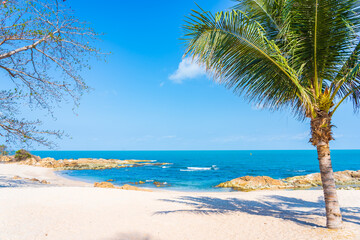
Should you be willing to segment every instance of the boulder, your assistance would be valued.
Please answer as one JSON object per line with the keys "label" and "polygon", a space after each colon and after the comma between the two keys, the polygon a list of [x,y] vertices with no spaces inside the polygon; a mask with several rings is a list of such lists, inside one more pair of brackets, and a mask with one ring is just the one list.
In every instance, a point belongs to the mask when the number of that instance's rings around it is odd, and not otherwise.
{"label": "boulder", "polygon": [[36,182],[40,182],[40,180],[35,178],[30,178],[32,179],[28,179],[29,181]]}
{"label": "boulder", "polygon": [[[310,174],[301,176],[290,177],[282,180],[286,182],[286,183],[291,185],[295,188],[306,188],[320,186],[322,185],[320,173],[312,173],[314,174]],[[360,171],[353,171],[348,170],[344,171],[334,172],[334,176],[336,184],[337,185],[359,185],[360,183]]]}
{"label": "boulder", "polygon": [[57,170],[90,170],[97,170],[117,168],[133,167],[137,166],[160,165],[165,165],[169,163],[155,163],[150,160],[129,160],[107,159],[94,159],[90,158],[70,159],[55,160],[54,158],[45,158],[41,159],[40,157],[32,155],[29,153],[24,157],[18,157],[16,161],[14,160],[14,156],[4,156],[0,157],[0,162],[13,163],[21,164],[26,165],[43,167],[56,169]]}
{"label": "boulder", "polygon": [[165,187],[172,186],[166,182],[162,182],[154,181],[153,184],[157,187]]}
{"label": "boulder", "polygon": [[94,187],[105,188],[115,188],[115,187],[112,183],[108,182],[95,182],[94,185]]}
{"label": "boulder", "polygon": [[16,180],[20,180],[23,179],[19,176],[15,176],[11,179]]}
{"label": "boulder", "polygon": [[141,188],[133,186],[126,184],[120,187],[118,187],[119,189],[128,190],[142,191],[153,192],[150,190]]}
{"label": "boulder", "polygon": [[[232,188],[235,190],[244,191],[258,190],[267,189],[306,189],[316,187],[318,187],[322,185],[320,173],[313,173],[307,175],[290,177],[285,179],[280,180],[276,180],[272,178],[266,176],[262,176],[254,177],[248,176],[237,178],[227,182],[221,183],[215,187]],[[353,171],[347,170],[345,171],[335,172],[334,176],[336,184],[341,189],[357,189],[360,185],[360,171]],[[346,187],[350,185],[350,188]]]}
{"label": "boulder", "polygon": [[94,185],[94,187],[105,188],[112,188],[126,190],[144,191],[151,192],[151,190],[139,188],[131,185],[126,184],[120,187],[117,187],[112,184],[113,183],[107,182],[95,182]]}
{"label": "boulder", "polygon": [[257,190],[268,189],[280,189],[287,188],[287,186],[283,181],[277,180],[267,176],[246,176],[238,178],[237,178],[227,182],[221,183],[215,187],[230,188],[232,188],[236,190],[245,191]]}
{"label": "boulder", "polygon": [[290,186],[295,189],[304,189],[314,187],[321,185],[321,178],[319,173],[313,173],[315,174],[311,174],[303,176],[300,176],[290,177],[282,180],[285,182]]}
{"label": "boulder", "polygon": [[0,162],[10,162],[14,161],[14,157],[12,156],[0,156]]}
{"label": "boulder", "polygon": [[51,183],[45,180],[44,180],[39,181],[43,184],[49,184]]}

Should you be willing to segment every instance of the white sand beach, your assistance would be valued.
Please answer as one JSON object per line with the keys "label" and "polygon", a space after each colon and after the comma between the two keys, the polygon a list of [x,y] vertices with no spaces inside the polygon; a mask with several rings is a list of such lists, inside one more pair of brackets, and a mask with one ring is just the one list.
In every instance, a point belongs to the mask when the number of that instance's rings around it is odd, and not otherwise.
{"label": "white sand beach", "polygon": [[19,165],[10,165],[0,164],[0,177],[10,179],[16,175],[25,178],[36,178],[49,181],[51,185],[17,185],[0,188],[0,240],[40,240],[44,239],[69,240],[173,240],[202,240],[277,239],[360,239],[360,190],[342,190],[338,192],[344,220],[344,228],[340,230],[329,230],[325,228],[325,216],[322,192],[317,190],[281,191],[232,192],[185,192],[163,191],[146,192],[111,189],[93,188],[91,184],[69,180],[58,176],[50,169]]}

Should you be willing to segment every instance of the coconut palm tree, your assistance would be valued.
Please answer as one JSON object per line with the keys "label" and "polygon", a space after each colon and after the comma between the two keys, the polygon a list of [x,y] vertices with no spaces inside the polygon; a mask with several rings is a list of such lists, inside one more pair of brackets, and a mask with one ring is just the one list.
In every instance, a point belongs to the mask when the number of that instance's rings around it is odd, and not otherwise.
{"label": "coconut palm tree", "polygon": [[309,119],[311,127],[311,137],[310,141],[317,149],[326,208],[327,227],[333,229],[341,227],[342,219],[338,201],[330,154],[329,143],[333,138],[331,121],[339,106],[346,100],[351,100],[356,111],[360,106],[360,47],[358,34],[360,25],[360,4],[358,0],[238,0],[232,9],[214,14],[203,10],[193,11],[187,19],[184,28],[184,41],[186,45],[186,56],[190,56],[199,64],[204,65],[215,80],[237,93],[246,97],[251,101],[272,110],[291,109],[294,114],[302,120]]}

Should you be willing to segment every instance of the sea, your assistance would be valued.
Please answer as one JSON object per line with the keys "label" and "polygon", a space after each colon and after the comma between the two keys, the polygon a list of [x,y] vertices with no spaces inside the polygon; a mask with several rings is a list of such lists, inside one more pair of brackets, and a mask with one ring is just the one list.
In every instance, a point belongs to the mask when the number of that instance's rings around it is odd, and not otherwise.
{"label": "sea", "polygon": [[[89,158],[151,160],[158,162],[165,162],[171,164],[163,166],[147,166],[126,168],[99,170],[82,170],[60,171],[56,173],[62,176],[68,178],[92,183],[112,179],[114,185],[122,185],[141,181],[144,182],[143,187],[156,188],[154,182],[163,182],[164,189],[184,191],[229,191],[229,189],[215,188],[217,184],[242,176],[269,176],[276,179],[282,179],[288,177],[302,175],[319,172],[317,156],[317,152],[312,150],[278,150],[236,151],[219,151],[212,151],[32,151],[33,154],[42,157],[51,157],[57,159],[66,159]],[[331,153],[334,171],[353,170],[360,170],[360,150],[333,150]]]}

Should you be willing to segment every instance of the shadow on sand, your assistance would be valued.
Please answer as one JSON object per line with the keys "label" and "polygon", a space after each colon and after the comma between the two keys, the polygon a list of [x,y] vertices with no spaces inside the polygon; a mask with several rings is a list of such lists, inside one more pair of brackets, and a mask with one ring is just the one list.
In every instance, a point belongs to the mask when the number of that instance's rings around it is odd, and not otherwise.
{"label": "shadow on sand", "polygon": [[[307,201],[301,199],[276,195],[271,195],[259,200],[246,200],[235,198],[222,199],[214,197],[182,197],[175,199],[161,199],[161,201],[181,203],[194,208],[189,210],[190,209],[167,211],[159,211],[154,214],[170,214],[180,212],[185,212],[199,214],[223,214],[236,212],[245,213],[262,216],[269,216],[294,222],[301,225],[316,227],[325,227],[313,222],[315,220],[309,216],[321,216],[325,217],[325,205],[322,197],[315,202]],[[349,222],[360,225],[360,219],[359,215],[360,211],[360,207],[355,207],[351,208],[342,208],[343,220],[345,222]]]}
{"label": "shadow on sand", "polygon": [[119,234],[116,236],[112,238],[106,239],[107,240],[156,240],[156,239],[147,234],[141,233],[131,232],[133,233],[123,233]]}

